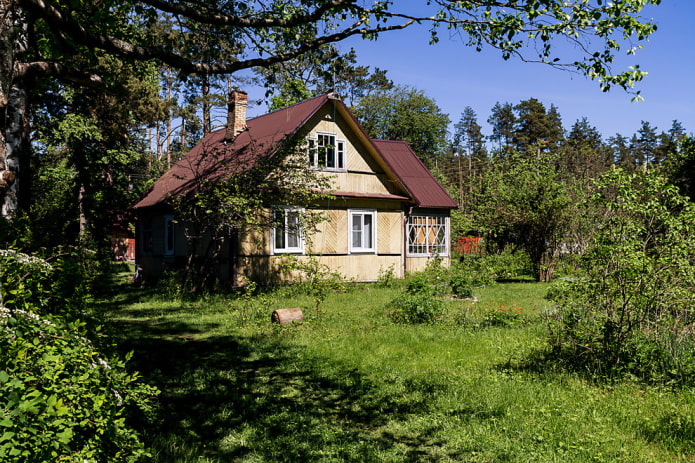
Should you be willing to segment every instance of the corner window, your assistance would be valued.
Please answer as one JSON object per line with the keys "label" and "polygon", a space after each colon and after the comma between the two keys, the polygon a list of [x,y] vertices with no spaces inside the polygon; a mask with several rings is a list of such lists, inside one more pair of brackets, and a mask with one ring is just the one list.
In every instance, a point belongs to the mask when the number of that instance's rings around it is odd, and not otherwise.
{"label": "corner window", "polygon": [[435,216],[413,215],[408,218],[407,230],[408,242],[408,254],[411,256],[427,256],[438,255],[442,256],[448,254],[448,218],[445,216]]}
{"label": "corner window", "polygon": [[348,213],[349,219],[349,249],[351,253],[367,252],[371,253],[375,252],[376,232],[376,211],[352,210]]}
{"label": "corner window", "polygon": [[164,218],[164,255],[175,255],[175,223],[173,215],[165,215]]}
{"label": "corner window", "polygon": [[345,170],[345,141],[341,140],[337,140],[335,134],[325,133],[317,133],[316,138],[309,138],[307,142],[307,157],[309,166],[317,169],[334,170]]}
{"label": "corner window", "polygon": [[302,210],[285,207],[281,207],[272,209],[272,221],[273,227],[271,231],[272,253],[303,253],[304,249],[304,240],[301,223],[301,216]]}

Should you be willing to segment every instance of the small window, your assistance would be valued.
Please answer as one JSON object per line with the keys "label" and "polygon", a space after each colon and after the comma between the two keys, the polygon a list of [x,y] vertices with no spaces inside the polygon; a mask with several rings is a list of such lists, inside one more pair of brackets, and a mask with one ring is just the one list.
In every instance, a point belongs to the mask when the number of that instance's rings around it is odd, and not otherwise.
{"label": "small window", "polygon": [[285,207],[274,208],[272,213],[273,215],[272,219],[273,227],[271,230],[272,250],[273,253],[303,253],[304,249],[304,240],[301,222],[301,218],[302,210]]}
{"label": "small window", "polygon": [[152,219],[150,216],[148,216],[141,219],[139,226],[139,242],[140,252],[145,255],[151,254],[153,250],[153,242]]}
{"label": "small window", "polygon": [[335,134],[323,133],[318,133],[316,138],[309,138],[307,144],[307,158],[310,167],[328,170],[345,170],[345,142],[342,140],[337,140]]}
{"label": "small window", "polygon": [[446,216],[429,216],[413,215],[408,218],[408,254],[412,256],[427,256],[438,255],[442,256],[448,254],[448,220]]}
{"label": "small window", "polygon": [[366,211],[357,210],[353,211],[349,211],[349,249],[351,253],[369,252],[371,253],[375,252],[376,232],[376,211]]}
{"label": "small window", "polygon": [[166,215],[164,218],[164,255],[175,255],[175,223],[173,215]]}

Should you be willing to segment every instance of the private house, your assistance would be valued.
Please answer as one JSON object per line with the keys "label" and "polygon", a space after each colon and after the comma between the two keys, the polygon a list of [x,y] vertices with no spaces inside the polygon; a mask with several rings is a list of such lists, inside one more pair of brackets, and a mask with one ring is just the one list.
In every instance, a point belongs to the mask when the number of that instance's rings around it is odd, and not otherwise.
{"label": "private house", "polygon": [[[220,277],[231,284],[242,284],[246,281],[270,281],[278,277],[277,267],[289,254],[305,258],[310,255],[347,278],[362,281],[376,280],[382,271],[393,271],[397,277],[423,269],[433,256],[440,256],[444,265],[448,265],[450,252],[449,215],[456,204],[405,142],[370,139],[344,103],[331,94],[326,94],[256,118],[246,119],[247,95],[239,90],[230,93],[227,128],[212,132],[158,180],[134,207],[137,214],[137,263],[142,267],[145,278],[158,277],[164,270],[179,268],[185,264],[188,247],[181,224],[174,215],[171,201],[193,191],[201,181],[214,181],[223,165],[250,166],[259,158],[270,155],[287,138],[299,139],[309,167],[327,175],[331,184],[330,197],[314,208],[326,217],[309,241],[302,231],[292,227],[297,220],[298,208],[279,204],[269,205],[268,214],[275,214],[277,226],[251,236],[238,236],[225,251],[218,270]],[[207,155],[214,150],[219,156]]]}

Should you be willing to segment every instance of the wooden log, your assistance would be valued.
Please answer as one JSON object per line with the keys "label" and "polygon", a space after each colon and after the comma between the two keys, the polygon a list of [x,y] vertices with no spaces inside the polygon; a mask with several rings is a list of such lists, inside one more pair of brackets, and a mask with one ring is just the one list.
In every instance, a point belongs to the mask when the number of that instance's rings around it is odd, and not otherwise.
{"label": "wooden log", "polygon": [[288,308],[286,309],[278,309],[274,311],[271,316],[271,321],[283,325],[288,324],[294,322],[303,322],[303,316],[301,308]]}

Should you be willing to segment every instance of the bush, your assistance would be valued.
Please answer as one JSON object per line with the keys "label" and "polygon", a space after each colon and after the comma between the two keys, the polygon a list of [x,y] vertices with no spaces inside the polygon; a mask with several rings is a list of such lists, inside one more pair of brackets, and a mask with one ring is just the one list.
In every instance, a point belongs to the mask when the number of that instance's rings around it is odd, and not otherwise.
{"label": "bush", "polygon": [[406,285],[406,290],[408,294],[415,295],[432,295],[434,292],[434,288],[428,278],[424,273],[420,272],[415,274],[407,280]]}
{"label": "bush", "polygon": [[476,259],[476,265],[479,272],[493,279],[514,279],[533,275],[533,265],[527,253],[521,250],[513,251],[506,249],[503,252],[494,254],[487,254]]}
{"label": "bush", "polygon": [[137,375],[127,373],[121,360],[104,355],[91,340],[99,340],[98,321],[86,311],[87,296],[83,284],[87,280],[79,275],[80,266],[69,260],[69,265],[54,265],[45,260],[17,252],[4,250],[1,255],[0,283],[0,405],[0,462],[49,461],[83,462],[87,461],[136,462],[146,455],[142,442],[127,422],[128,417],[145,417],[150,415],[151,399],[157,394],[155,389],[139,383]]}
{"label": "bush", "polygon": [[426,294],[403,294],[393,300],[386,306],[389,318],[397,323],[413,324],[432,323],[438,320],[444,312],[444,303]]}
{"label": "bush", "polygon": [[473,297],[473,289],[470,283],[469,279],[461,275],[455,275],[450,278],[449,282],[452,292],[457,298],[464,299]]}
{"label": "bush", "polygon": [[396,275],[395,265],[393,264],[386,268],[380,268],[376,285],[379,287],[383,287],[386,288],[396,286],[398,279]]}
{"label": "bush", "polygon": [[657,173],[645,170],[629,175],[617,169],[608,172],[601,183],[596,205],[606,210],[606,219],[583,258],[582,265],[586,272],[586,277],[571,283],[568,293],[551,294],[557,305],[557,313],[549,318],[551,331],[550,342],[559,358],[572,367],[604,377],[626,376],[649,382],[688,385],[695,385],[695,338],[692,302],[695,297],[695,262],[691,254],[695,246],[695,206],[682,196]]}
{"label": "bush", "polygon": [[89,461],[134,462],[146,455],[143,445],[135,431],[126,424],[126,417],[137,410],[148,412],[150,405],[148,401],[157,394],[154,389],[142,384],[136,384],[137,376],[126,372],[121,361],[103,358],[85,337],[79,336],[80,326],[68,325],[24,311],[0,308],[0,352],[0,401],[3,405],[0,416],[0,460],[4,462],[48,461]]}

